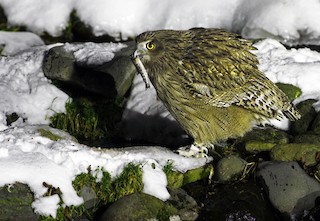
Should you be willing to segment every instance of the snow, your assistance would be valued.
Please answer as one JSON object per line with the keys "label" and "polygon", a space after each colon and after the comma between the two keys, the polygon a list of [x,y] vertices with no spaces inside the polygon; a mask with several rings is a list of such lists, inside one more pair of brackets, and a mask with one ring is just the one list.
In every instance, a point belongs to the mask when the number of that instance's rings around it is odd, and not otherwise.
{"label": "snow", "polygon": [[[16,43],[13,41],[6,41],[6,47],[11,48],[12,56],[4,56],[0,57],[0,92],[2,96],[0,98],[0,130],[6,129],[6,114],[16,113],[22,118],[27,120],[26,124],[48,124],[51,116],[55,113],[60,113],[65,111],[65,102],[69,99],[68,95],[53,85],[44,75],[42,69],[42,65],[45,54],[50,48],[62,44],[57,44],[45,46],[32,47],[29,49],[22,50],[18,47],[15,47]],[[67,51],[72,52],[76,60],[79,65],[93,66],[97,66],[113,59],[114,52],[116,52],[127,46],[120,43],[108,43],[96,44],[92,43],[78,44],[72,44],[66,43],[63,48]],[[22,34],[26,38],[20,38],[21,45],[36,45],[38,40],[31,35],[24,33]],[[0,32],[0,39],[17,35],[15,33]],[[26,43],[22,43],[24,39]],[[19,121],[17,121],[18,126]]]}
{"label": "snow", "polygon": [[[301,97],[295,100],[294,103],[298,103],[304,100],[312,98],[313,99],[320,100],[320,86],[319,88],[320,77],[319,73],[320,67],[320,53],[311,50],[307,48],[287,50],[285,47],[275,40],[267,39],[268,40],[260,41],[254,45],[260,50],[254,52],[258,57],[260,63],[259,68],[268,78],[274,82],[288,83],[299,87],[302,91]],[[320,109],[320,102],[318,101],[314,106],[318,112]]]}
{"label": "snow", "polygon": [[[18,182],[27,184],[34,193],[35,201],[32,205],[36,212],[45,215],[50,215],[55,217],[58,202],[56,197],[51,197],[44,196],[48,189],[42,184],[45,183],[61,190],[64,205],[68,206],[73,205],[79,205],[83,203],[83,199],[77,195],[71,183],[77,175],[83,173],[88,173],[89,165],[92,171],[103,168],[114,178],[120,175],[124,167],[129,163],[140,164],[143,171],[144,192],[155,196],[163,200],[167,200],[170,196],[166,188],[167,183],[166,176],[162,170],[164,166],[168,164],[169,158],[175,169],[182,172],[202,166],[210,159],[200,158],[189,158],[178,155],[165,148],[155,147],[134,147],[118,149],[106,149],[92,148],[76,143],[71,136],[62,131],[45,126],[34,126],[14,127],[1,132],[0,137],[0,172],[1,176],[0,185],[1,186]],[[46,129],[59,136],[64,138],[57,141],[53,141],[40,135],[39,129]]]}
{"label": "snow", "polygon": [[[153,161],[148,161],[147,164],[143,165],[143,181],[144,185],[143,192],[154,196],[162,200],[166,200],[169,199],[170,195],[166,187],[167,185],[167,179],[165,174],[163,171],[163,167],[157,166],[157,161],[151,160]],[[158,190],[156,191],[158,192],[154,192],[154,189]]]}
{"label": "snow", "polygon": [[12,55],[19,52],[34,46],[37,46],[44,45],[44,43],[41,38],[37,35],[29,32],[10,32],[0,31],[0,45],[5,45],[1,53],[3,55]]}
{"label": "snow", "polygon": [[98,66],[103,64],[107,61],[108,61],[112,60],[114,56],[114,52],[116,52],[126,47],[127,47],[127,45],[119,43],[105,43],[97,44],[90,42],[82,44],[71,44],[67,43],[64,45],[64,49],[68,52],[72,52],[74,57],[75,57],[77,63],[80,67],[82,65],[87,67],[94,66]]}
{"label": "snow", "polygon": [[288,44],[319,44],[320,34],[320,2],[316,0],[311,0],[307,3],[303,0],[226,0],[222,1],[216,0],[165,0],[161,1],[155,0],[138,0],[134,1],[122,0],[115,1],[111,0],[53,0],[0,0],[0,4],[8,17],[9,24],[25,26],[30,30],[39,34],[46,32],[54,36],[59,36],[67,26],[70,14],[74,10],[82,21],[91,27],[96,36],[107,34],[116,38],[125,40],[147,30],[166,29],[188,29],[194,27],[221,28],[240,33],[245,37],[259,39],[268,37],[280,40]]}
{"label": "snow", "polygon": [[[4,56],[0,57],[0,77],[0,90],[1,94],[0,101],[0,129],[6,129],[5,114],[10,114],[14,112],[23,118],[27,118],[27,123],[34,124],[49,123],[49,117],[53,115],[56,112],[63,112],[65,109],[65,104],[68,98],[66,94],[51,84],[49,80],[45,78],[42,69],[42,62],[45,51],[51,47],[49,46],[40,46],[33,50],[25,51],[14,56]],[[11,52],[15,53],[18,51],[13,51]]]}
{"label": "snow", "polygon": [[32,207],[35,208],[34,212],[41,214],[45,216],[49,216],[56,217],[57,211],[59,207],[60,198],[59,197],[56,193],[55,195],[44,197],[40,199],[35,200],[32,204]]}

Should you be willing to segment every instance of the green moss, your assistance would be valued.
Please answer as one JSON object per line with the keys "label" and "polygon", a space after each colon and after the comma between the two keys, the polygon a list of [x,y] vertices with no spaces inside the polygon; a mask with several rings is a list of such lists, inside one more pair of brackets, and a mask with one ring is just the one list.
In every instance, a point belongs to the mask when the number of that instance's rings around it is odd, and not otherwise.
{"label": "green moss", "polygon": [[302,92],[300,88],[290,84],[280,83],[276,83],[276,84],[288,97],[291,101],[292,101],[297,98],[301,96]]}
{"label": "green moss", "polygon": [[176,212],[176,208],[174,213],[173,211],[170,207],[166,206],[164,207],[158,211],[156,218],[160,221],[169,221],[170,219],[170,215],[172,215],[176,214],[177,210]]}
{"label": "green moss", "polygon": [[113,202],[126,195],[128,195],[137,191],[137,192],[141,192],[143,188],[142,175],[142,171],[140,167],[140,165],[135,165],[131,163],[129,163],[124,170],[120,176],[113,182],[111,186],[111,190],[109,198],[109,202]]}
{"label": "green moss", "polygon": [[129,163],[124,169],[120,176],[116,178],[116,179],[112,181],[110,175],[106,172],[102,170],[102,176],[101,180],[97,183],[97,177],[92,175],[91,173],[78,175],[73,182],[73,185],[78,194],[81,195],[81,191],[84,186],[90,186],[96,194],[98,199],[101,200],[101,203],[105,204],[113,202],[126,195],[136,192],[140,192],[143,188],[142,175],[142,171],[140,165],[136,165]]}
{"label": "green moss", "polygon": [[202,167],[187,171],[184,175],[184,185],[190,183],[207,178],[210,176],[212,176],[213,171],[213,167],[210,163],[208,166]]}
{"label": "green moss", "polygon": [[94,102],[87,99],[81,98],[83,99],[75,99],[66,103],[66,113],[58,113],[50,118],[52,127],[57,128],[63,130],[67,132],[76,138],[79,142],[94,145],[100,140],[108,139],[115,125],[121,118],[121,108],[116,104],[112,102]]}
{"label": "green moss", "polygon": [[172,162],[168,162],[168,164],[164,167],[164,171],[167,177],[168,184],[168,188],[169,187],[173,189],[180,188],[180,187],[189,183],[196,182],[196,181],[208,178],[213,175],[213,166],[209,164],[209,165],[191,170],[187,171],[186,173],[182,173],[174,170]]}
{"label": "green moss", "polygon": [[[99,169],[93,172],[89,169],[89,173],[83,173],[79,175],[75,178],[73,182],[73,186],[79,196],[83,193],[81,193],[83,187],[88,186],[95,192],[97,198],[97,202],[94,208],[86,209],[84,205],[67,207],[62,207],[63,203],[60,190],[53,187],[47,184],[45,184],[48,189],[46,196],[58,194],[60,198],[60,206],[57,212],[56,218],[50,217],[41,216],[41,220],[49,221],[54,220],[62,221],[65,220],[74,220],[75,217],[85,217],[86,219],[93,220],[94,214],[97,210],[99,206],[111,203],[126,195],[136,192],[141,192],[143,188],[142,177],[142,171],[140,165],[135,165],[130,163],[125,167],[123,171],[116,179],[112,181],[110,174],[102,169]],[[102,175],[101,180],[97,181],[97,175],[92,175],[100,173],[101,171]]]}
{"label": "green moss", "polygon": [[49,131],[42,128],[40,128],[36,130],[40,133],[41,137],[42,136],[50,139],[54,141],[59,141],[57,140],[63,139],[61,137]]}

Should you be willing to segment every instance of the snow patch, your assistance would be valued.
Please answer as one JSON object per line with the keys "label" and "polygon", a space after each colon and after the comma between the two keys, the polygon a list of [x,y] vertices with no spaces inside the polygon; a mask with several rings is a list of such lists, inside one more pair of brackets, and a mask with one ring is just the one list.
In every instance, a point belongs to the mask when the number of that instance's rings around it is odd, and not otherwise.
{"label": "snow patch", "polygon": [[320,34],[320,2],[316,0],[309,0],[307,3],[303,0],[226,0],[222,1],[216,0],[161,0],[138,0],[134,1],[120,0],[116,1],[110,0],[57,0],[53,1],[49,0],[0,0],[0,4],[8,17],[9,24],[25,26],[30,30],[39,34],[46,32],[54,36],[59,36],[68,25],[70,13],[75,10],[80,19],[87,25],[91,27],[96,36],[107,34],[117,39],[125,40],[148,30],[171,29],[187,29],[195,27],[220,28],[240,33],[245,37],[258,39],[265,38],[274,38],[289,44],[319,44]]}

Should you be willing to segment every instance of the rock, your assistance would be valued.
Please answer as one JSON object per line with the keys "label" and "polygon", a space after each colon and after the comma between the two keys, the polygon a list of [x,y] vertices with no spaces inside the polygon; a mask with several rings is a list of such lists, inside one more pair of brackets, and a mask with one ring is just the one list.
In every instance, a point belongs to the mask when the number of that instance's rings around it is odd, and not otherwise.
{"label": "rock", "polygon": [[247,164],[247,162],[241,158],[237,156],[233,155],[231,155],[221,159],[217,164],[216,169],[215,167],[216,173],[217,180],[223,182],[236,180],[240,178]]}
{"label": "rock", "polygon": [[314,108],[313,107],[313,103],[317,102],[315,101],[317,100],[310,99],[308,100],[306,100],[300,103],[296,106],[299,111],[301,115],[301,119],[294,121],[291,124],[291,133],[294,135],[304,134],[309,130],[311,125],[313,121],[316,116],[316,112]]}
{"label": "rock", "polygon": [[34,213],[31,204],[33,201],[33,195],[31,191],[27,185],[19,183],[15,183],[14,185],[10,186],[0,187],[0,220],[17,221],[35,221],[39,220],[39,216]]}
{"label": "rock", "polygon": [[272,161],[268,162],[263,162],[258,165],[257,173],[257,177],[263,182],[264,189],[268,192],[269,198],[274,207],[278,209],[285,216],[292,216],[301,214],[304,210],[308,210],[314,207],[316,198],[320,196],[320,183],[315,180],[307,175],[297,162],[279,162]]}
{"label": "rock", "polygon": [[81,190],[81,195],[79,195],[83,198],[84,202],[84,205],[87,210],[89,210],[97,207],[100,200],[97,196],[95,192],[91,186],[87,185],[85,187],[84,185],[82,189]]}
{"label": "rock", "polygon": [[171,205],[164,202],[157,198],[147,194],[141,193],[135,193],[124,197],[115,202],[104,212],[102,216],[99,220],[102,221],[142,221],[151,219],[156,218],[161,219],[159,218],[165,216],[168,218],[173,215],[177,215],[178,210]]}
{"label": "rock", "polygon": [[181,220],[188,221],[193,221],[197,219],[198,217],[199,211],[199,207],[196,202],[192,197],[187,194],[187,192],[182,189],[178,188],[180,189],[169,189],[170,194],[171,196],[168,202],[172,204],[178,211],[178,215],[179,215]]}
{"label": "rock", "polygon": [[184,185],[201,180],[206,179],[210,176],[212,176],[214,171],[213,167],[210,163],[206,165],[195,169],[189,170],[184,173],[179,172],[177,171],[169,170],[165,171],[167,178],[168,184],[167,186],[173,189],[175,189],[179,188]]}
{"label": "rock", "polygon": [[276,83],[276,84],[288,97],[290,101],[292,101],[297,98],[302,94],[302,92],[300,88],[290,84],[280,83]]}
{"label": "rock", "polygon": [[318,112],[317,115],[314,120],[311,126],[311,131],[315,134],[320,135],[320,112]]}
{"label": "rock", "polygon": [[315,144],[319,144],[320,146],[320,136],[316,134],[308,133],[306,134],[296,135],[292,140],[293,143],[298,143]]}
{"label": "rock", "polygon": [[249,132],[242,138],[240,140],[245,143],[245,150],[250,153],[256,153],[264,151],[270,151],[275,145],[280,144],[284,144],[289,142],[288,134],[286,132],[273,128],[265,128],[259,129],[257,128]]}
{"label": "rock", "polygon": [[209,174],[213,175],[213,170],[214,170],[212,165],[210,164],[207,165],[202,167],[200,167],[195,169],[189,170],[185,173],[184,172],[184,176],[183,185],[194,182],[204,179],[208,178],[211,175]]}
{"label": "rock", "polygon": [[64,45],[51,48],[47,53],[44,59],[43,70],[46,77],[53,80],[57,80],[67,85],[69,90],[70,85],[80,88],[82,90],[102,95],[108,98],[123,97],[130,87],[134,76],[137,73],[135,68],[131,61],[130,55],[131,55],[134,49],[134,42],[129,42],[126,47],[114,53],[113,59],[101,65],[95,65],[77,62],[72,51],[67,50]]}
{"label": "rock", "polygon": [[316,205],[317,203],[316,207],[312,208],[310,211],[306,211],[302,218],[299,220],[304,221],[319,221],[320,219],[320,198],[317,198],[316,201]]}
{"label": "rock", "polygon": [[63,46],[57,46],[52,48],[45,54],[44,61],[42,69],[46,77],[53,80],[58,80],[64,82],[68,82],[72,80],[73,75],[76,75],[76,68],[74,64],[76,60],[72,53],[67,51],[66,50]]}
{"label": "rock", "polygon": [[301,144],[291,143],[289,144],[281,144],[274,147],[271,152],[271,158],[272,160],[283,161],[298,161],[302,162],[305,166],[313,166],[317,164],[320,160],[319,158],[320,156],[320,145],[316,144],[300,143]]}
{"label": "rock", "polygon": [[121,51],[115,53],[115,57],[109,62],[104,64],[96,69],[96,70],[106,74],[111,75],[115,83],[115,84],[117,91],[117,96],[122,98],[131,86],[134,77],[137,73],[136,69],[131,60],[131,55],[134,50],[135,44],[132,40],[131,42],[126,42],[127,47],[122,49]]}
{"label": "rock", "polygon": [[203,211],[200,215],[199,220],[225,221],[230,220],[230,221],[239,220],[254,220],[269,221],[273,221],[277,220],[274,212],[271,206],[265,198],[263,192],[253,181],[249,181],[245,183],[240,182],[233,185],[224,185],[216,187],[212,193],[208,195],[204,203]]}

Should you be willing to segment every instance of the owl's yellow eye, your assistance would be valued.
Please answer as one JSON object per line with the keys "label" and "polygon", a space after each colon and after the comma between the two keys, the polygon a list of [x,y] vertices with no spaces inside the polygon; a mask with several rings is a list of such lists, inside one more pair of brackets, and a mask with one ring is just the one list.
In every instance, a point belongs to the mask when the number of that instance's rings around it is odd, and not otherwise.
{"label": "owl's yellow eye", "polygon": [[149,50],[151,50],[155,49],[155,44],[151,42],[149,42],[146,44],[146,48]]}

